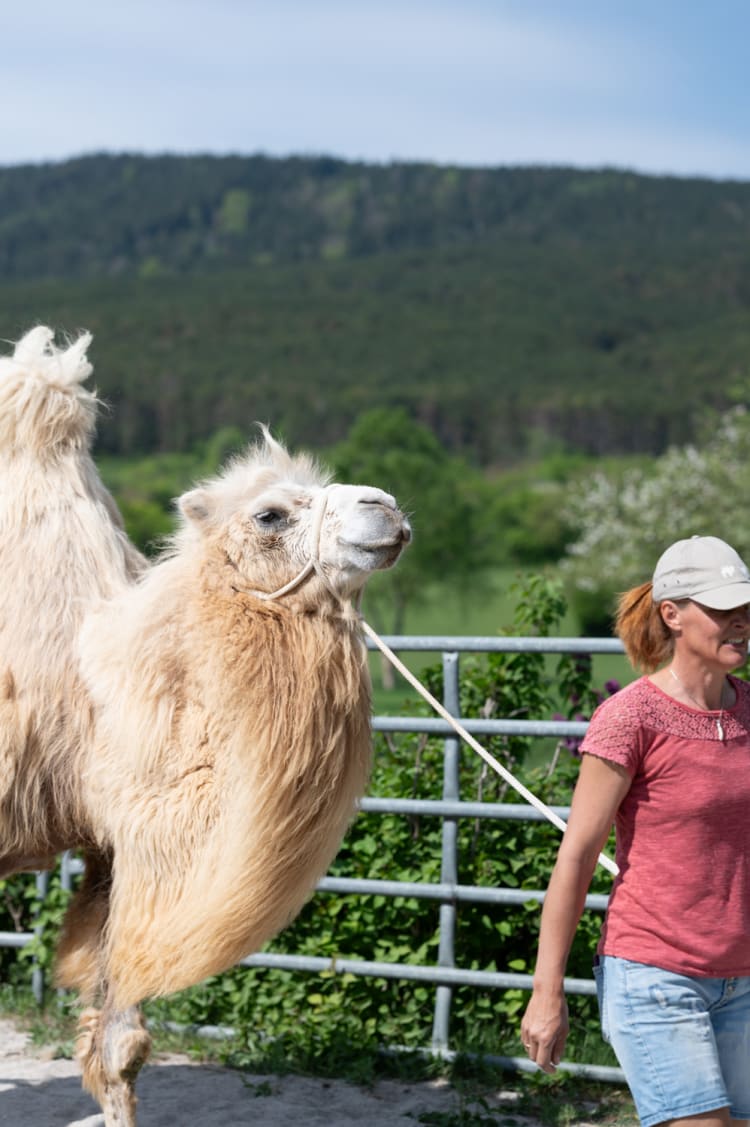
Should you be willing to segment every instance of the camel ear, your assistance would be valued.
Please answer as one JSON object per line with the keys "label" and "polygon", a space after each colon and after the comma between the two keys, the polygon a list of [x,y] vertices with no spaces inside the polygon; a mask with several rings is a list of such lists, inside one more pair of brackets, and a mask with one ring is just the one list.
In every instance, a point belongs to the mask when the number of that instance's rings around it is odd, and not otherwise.
{"label": "camel ear", "polygon": [[186,519],[198,525],[203,525],[212,517],[215,507],[214,500],[206,489],[197,488],[184,494],[179,498],[177,503],[180,510]]}

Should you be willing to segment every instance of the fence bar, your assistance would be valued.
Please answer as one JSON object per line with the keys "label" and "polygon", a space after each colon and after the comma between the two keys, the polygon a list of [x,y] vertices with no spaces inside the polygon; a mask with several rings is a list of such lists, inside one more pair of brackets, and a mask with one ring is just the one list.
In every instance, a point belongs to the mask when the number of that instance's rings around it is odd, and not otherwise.
{"label": "fence bar", "polygon": [[[624,647],[621,641],[615,638],[573,638],[505,636],[381,635],[381,639],[396,652],[437,652],[446,651],[469,652],[517,653],[534,652],[538,653],[567,654],[579,653],[588,654],[624,654]],[[366,638],[368,649],[376,650],[375,644]]]}
{"label": "fence bar", "polygon": [[[348,878],[326,877],[317,882],[316,891],[325,893],[342,894],[378,895],[391,898],[404,897],[470,903],[503,904],[520,905],[531,902],[543,903],[547,891],[523,889],[493,888],[482,886],[459,885],[452,883],[406,882],[361,878]],[[585,909],[605,911],[609,898],[603,894],[588,894],[585,901]]]}
{"label": "fence bar", "polygon": [[[498,819],[503,820],[546,821],[545,814],[527,804],[494,803],[457,801],[363,797],[358,805],[362,812],[409,814],[416,815]],[[567,819],[570,810],[570,806],[551,806],[550,809],[563,819]]]}
{"label": "fence bar", "polygon": [[[445,816],[442,823],[441,868],[441,884],[456,885],[458,881],[458,820],[454,817]],[[438,966],[443,967],[455,967],[456,900],[452,898],[440,904]],[[448,736],[444,742],[443,769],[443,801],[456,803],[459,799],[460,742],[455,736]],[[448,1047],[450,1013],[452,1001],[452,988],[446,985],[438,985],[436,992],[433,1021],[432,1050],[440,1050]],[[459,660],[457,652],[443,652],[443,705],[451,715],[460,716],[459,687]]]}
{"label": "fence bar", "polygon": [[[442,984],[449,986],[476,986],[491,988],[531,990],[533,983],[532,975],[508,972],[475,971],[456,968],[407,964],[398,964],[338,957],[302,956],[265,952],[242,959],[240,965],[258,968],[307,971],[315,973],[342,974]],[[565,993],[595,996],[596,986],[592,979],[565,978],[564,983]]]}
{"label": "fence bar", "polygon": [[[557,1070],[573,1076],[580,1076],[593,1081],[626,1084],[625,1073],[619,1067],[584,1064],[563,1061],[557,1066]],[[512,1057],[489,1055],[483,1055],[481,1059],[483,1063],[495,1066],[508,1071],[526,1072],[532,1074],[539,1074],[539,1068],[527,1057]],[[460,1054],[452,1052],[443,1055],[443,1059],[453,1060]]]}
{"label": "fence bar", "polygon": [[64,878],[67,883],[62,887],[72,886],[72,877],[76,875],[82,875],[85,870],[85,865],[83,861],[69,853],[64,854],[66,878],[61,874],[61,883]]}
{"label": "fence bar", "polygon": [[[44,971],[34,959],[32,974],[32,991],[34,998],[38,1005],[42,1006],[44,995]],[[38,902],[37,911],[41,910],[41,906],[47,894],[50,874],[46,871],[36,873],[36,891]],[[42,930],[41,925],[34,928],[34,937],[40,937]]]}
{"label": "fence bar", "polygon": [[62,856],[60,866],[60,876],[61,888],[66,892],[71,892],[73,887],[73,876],[78,873],[82,873],[84,869],[83,863],[75,859],[70,851],[66,851]]}
{"label": "fence bar", "polygon": [[[461,725],[472,735],[513,735],[535,737],[583,737],[589,725],[585,722],[571,721],[546,721],[513,719],[497,720],[485,719],[481,720],[461,718]],[[373,730],[381,732],[415,732],[436,735],[449,735],[454,729],[446,720],[435,717],[416,717],[380,716],[373,719]]]}
{"label": "fence bar", "polygon": [[4,931],[0,933],[0,947],[16,948],[19,949],[25,947],[32,941],[34,937],[33,933],[27,932],[8,932]]}

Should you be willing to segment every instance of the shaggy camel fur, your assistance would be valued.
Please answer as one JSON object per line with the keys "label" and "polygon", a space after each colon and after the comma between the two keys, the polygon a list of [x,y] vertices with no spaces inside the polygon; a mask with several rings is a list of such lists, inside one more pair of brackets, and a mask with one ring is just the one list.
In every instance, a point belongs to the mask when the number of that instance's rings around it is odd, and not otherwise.
{"label": "shaggy camel fur", "polygon": [[148,567],[130,544],[89,454],[97,401],[80,383],[89,373],[86,335],[65,350],[55,349],[49,329],[37,328],[0,365],[0,731],[0,874],[50,864],[58,851],[82,849],[87,872],[67,914],[58,952],[58,980],[101,1008],[84,1013],[79,1050],[85,1083],[104,1108],[106,1127],[134,1127],[134,1082],[151,1044],[138,1007],[143,999],[175,991],[225,969],[256,948],[294,918],[334,855],[366,783],[370,759],[369,678],[356,605],[371,572],[393,565],[411,534],[392,496],[370,487],[330,485],[312,459],[291,456],[268,435],[217,477],[179,499],[182,525],[160,561]]}

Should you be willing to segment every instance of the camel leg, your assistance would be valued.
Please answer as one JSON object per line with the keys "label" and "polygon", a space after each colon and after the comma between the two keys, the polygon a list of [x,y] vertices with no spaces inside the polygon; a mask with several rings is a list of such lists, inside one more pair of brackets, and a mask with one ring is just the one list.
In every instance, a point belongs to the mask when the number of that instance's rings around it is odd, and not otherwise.
{"label": "camel leg", "polygon": [[106,1006],[102,1011],[87,1010],[81,1016],[77,1053],[82,1069],[84,1086],[99,1103],[104,1114],[104,1127],[136,1127],[136,1108],[135,1083],[140,1070],[148,1057],[152,1041],[146,1029],[140,1009],[134,1006],[122,1011],[116,1011]]}
{"label": "camel leg", "polygon": [[149,1054],[151,1041],[137,1005],[119,1011],[113,1005],[102,975],[104,938],[109,916],[112,873],[111,858],[105,853],[90,851],[85,856],[85,877],[68,910],[58,948],[57,980],[60,985],[77,989],[88,1001],[105,997],[102,1009],[88,1009],[81,1015],[76,1054],[81,1065],[84,1086],[99,1103],[104,1113],[105,1127],[136,1127],[136,1100],[134,1088],[139,1071]]}
{"label": "camel leg", "polygon": [[102,950],[105,930],[108,918],[111,883],[111,858],[106,854],[91,850],[84,853],[85,871],[81,885],[68,907],[57,947],[55,977],[58,986],[77,991],[85,1004],[97,1003],[103,995],[102,970]]}
{"label": "camel leg", "polygon": [[57,861],[56,854],[35,856],[14,854],[0,857],[0,879],[4,879],[15,874],[36,871],[50,871],[55,868]]}

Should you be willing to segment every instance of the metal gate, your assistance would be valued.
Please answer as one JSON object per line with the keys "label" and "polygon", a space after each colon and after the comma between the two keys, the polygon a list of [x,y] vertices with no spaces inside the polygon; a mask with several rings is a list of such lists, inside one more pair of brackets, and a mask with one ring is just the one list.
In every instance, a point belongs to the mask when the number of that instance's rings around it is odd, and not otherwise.
{"label": "metal gate", "polygon": [[[460,817],[541,821],[544,816],[529,805],[462,801],[460,797],[459,740],[448,723],[441,718],[375,716],[373,722],[374,731],[398,733],[421,733],[444,736],[442,796],[433,800],[363,797],[359,808],[369,813],[399,813],[442,818],[441,878],[439,883],[410,882],[324,877],[316,888],[323,894],[355,894],[428,899],[440,902],[438,962],[430,966],[370,961],[353,958],[323,958],[263,952],[242,960],[241,966],[275,968],[301,972],[346,974],[424,982],[435,986],[431,1052],[450,1057],[449,1026],[453,989],[465,985],[486,989],[532,989],[532,976],[520,973],[467,970],[456,965],[454,947],[457,905],[543,903],[544,891],[459,885],[458,878],[457,830]],[[391,636],[384,639],[393,651],[442,653],[444,692],[442,704],[452,715],[459,717],[459,654],[464,653],[622,654],[623,648],[620,640],[599,638]],[[472,736],[515,735],[557,739],[584,735],[587,723],[563,720],[461,719],[462,724]],[[564,1061],[559,1068],[598,1080],[625,1082],[621,1069]],[[566,994],[595,995],[594,979],[565,978]],[[0,932],[0,945],[21,948],[33,940],[33,933]],[[536,1067],[524,1057],[494,1057],[494,1063],[520,1071],[536,1071]],[[82,870],[79,862],[66,854],[61,861],[63,885],[70,888],[73,876]],[[607,896],[588,895],[585,908],[602,911],[606,908]],[[44,985],[40,970],[34,967],[32,983],[36,997],[41,1000]],[[47,873],[36,875],[37,895],[43,899],[48,881]],[[555,812],[565,819],[568,807],[554,807]]]}

